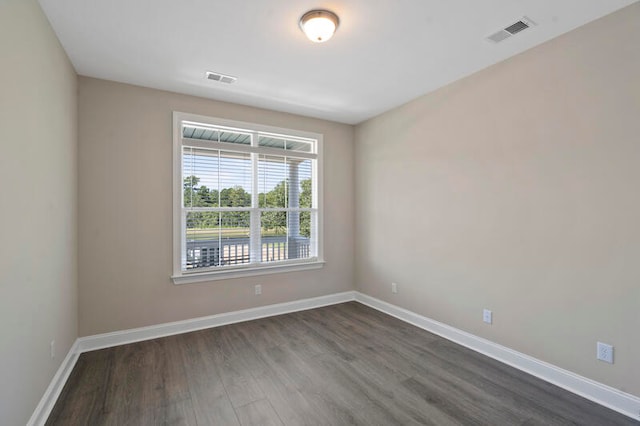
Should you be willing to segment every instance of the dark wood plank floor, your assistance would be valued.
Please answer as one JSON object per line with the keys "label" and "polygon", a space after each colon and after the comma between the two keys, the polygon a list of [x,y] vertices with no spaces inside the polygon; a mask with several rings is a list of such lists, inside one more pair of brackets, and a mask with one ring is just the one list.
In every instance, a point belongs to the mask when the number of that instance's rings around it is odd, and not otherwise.
{"label": "dark wood plank floor", "polygon": [[47,423],[53,425],[342,425],[351,424],[374,425],[631,425],[637,422],[498,362],[355,302],[342,304],[91,352],[81,355]]}

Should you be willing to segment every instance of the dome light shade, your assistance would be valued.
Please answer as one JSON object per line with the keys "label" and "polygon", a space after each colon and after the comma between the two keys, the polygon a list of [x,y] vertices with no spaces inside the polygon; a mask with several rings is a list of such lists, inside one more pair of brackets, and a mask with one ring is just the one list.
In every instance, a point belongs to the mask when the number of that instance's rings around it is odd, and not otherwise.
{"label": "dome light shade", "polygon": [[302,16],[299,22],[300,28],[311,41],[318,43],[324,42],[330,39],[333,35],[339,24],[339,17],[334,13],[327,10],[311,10]]}

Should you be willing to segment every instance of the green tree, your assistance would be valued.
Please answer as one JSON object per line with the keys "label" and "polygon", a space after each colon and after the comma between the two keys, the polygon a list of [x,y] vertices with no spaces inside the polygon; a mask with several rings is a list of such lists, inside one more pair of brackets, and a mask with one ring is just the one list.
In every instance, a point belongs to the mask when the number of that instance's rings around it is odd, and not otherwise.
{"label": "green tree", "polygon": [[243,187],[236,185],[236,186],[229,188],[222,189],[220,192],[220,205],[223,207],[251,207],[251,194],[245,191]]}
{"label": "green tree", "polygon": [[[287,207],[288,189],[287,181],[283,180],[276,185],[272,190],[265,194],[263,193],[259,194],[259,204],[261,208],[269,207],[282,208]],[[285,234],[287,225],[286,212],[275,212],[270,211],[262,213],[261,226],[267,230],[271,229],[275,230],[277,234]],[[311,179],[305,179],[300,182],[301,191],[299,200],[301,208],[312,208],[312,183]],[[301,212],[300,217],[300,232],[302,236],[310,237],[310,230],[311,218],[309,212]]]}
{"label": "green tree", "polygon": [[[237,185],[232,187],[223,189],[219,192],[204,185],[199,185],[201,179],[192,175],[184,178],[183,189],[184,205],[190,207],[251,207],[251,195],[242,187]],[[225,212],[222,218],[218,212],[189,212],[187,228],[216,228],[220,226],[220,220],[224,222],[222,227],[248,227],[249,212],[236,211],[238,212]],[[287,208],[288,188],[288,181],[282,180],[270,192],[258,194],[260,208]],[[287,216],[285,211],[268,211],[261,214],[261,227],[267,230],[275,230],[276,234],[285,235],[287,226]],[[312,183],[310,179],[300,181],[300,188],[299,207],[304,208],[312,208]],[[311,216],[310,212],[300,212],[300,235],[310,238]]]}
{"label": "green tree", "polygon": [[[194,207],[200,205],[200,197],[197,188],[200,180],[197,176],[191,175],[192,176],[185,177],[183,181],[183,202],[185,207]],[[204,224],[204,215],[200,212],[189,212],[187,219],[187,228],[202,228]]]}
{"label": "green tree", "polygon": [[183,191],[184,205],[188,207],[218,207],[218,191],[214,189],[210,189],[204,185],[199,186],[200,178],[192,175],[184,178]]}
{"label": "green tree", "polygon": [[[223,207],[251,207],[251,194],[246,191],[243,187],[237,185],[233,187],[220,190],[220,205]],[[250,213],[245,211],[235,211],[230,212],[224,212],[222,215],[222,226],[226,228],[248,228]]]}
{"label": "green tree", "polygon": [[[204,185],[198,186],[201,179],[193,175],[184,178],[183,183],[183,191],[184,205],[188,207],[217,207],[218,190],[211,190]],[[215,212],[190,212],[188,215],[187,228],[212,228],[218,226],[219,214]]]}
{"label": "green tree", "polygon": [[199,203],[201,203],[201,206],[212,207],[218,207],[218,191],[214,189],[210,189],[203,185],[198,188],[197,193]]}
{"label": "green tree", "polygon": [[[300,207],[305,208],[312,208],[312,183],[311,179],[301,180],[301,185],[302,191],[300,195]],[[310,237],[311,220],[311,216],[310,212],[301,212],[300,217],[300,234],[308,238]]]}
{"label": "green tree", "polygon": [[[284,180],[279,183],[270,191],[266,194],[259,194],[259,206],[263,208],[282,208],[286,207],[286,181]],[[277,212],[272,211],[262,212],[261,219],[261,226],[266,230],[273,229],[277,235],[286,235],[286,228],[287,224],[286,217],[286,212],[281,211]]]}
{"label": "green tree", "polygon": [[198,184],[200,180],[198,177],[192,175],[184,178],[183,183],[183,188],[184,206],[197,206],[199,203],[199,197],[197,189]]}
{"label": "green tree", "polygon": [[[285,207],[286,203],[285,186],[285,181],[282,181],[266,194],[259,194],[259,205],[261,208],[270,207]],[[270,229],[275,230],[275,234],[281,235],[286,234],[286,212],[278,212],[269,211],[261,213],[261,227],[268,231]]]}
{"label": "green tree", "polygon": [[312,208],[312,183],[311,179],[301,180],[301,185],[302,191],[300,195],[300,207],[307,208]]}

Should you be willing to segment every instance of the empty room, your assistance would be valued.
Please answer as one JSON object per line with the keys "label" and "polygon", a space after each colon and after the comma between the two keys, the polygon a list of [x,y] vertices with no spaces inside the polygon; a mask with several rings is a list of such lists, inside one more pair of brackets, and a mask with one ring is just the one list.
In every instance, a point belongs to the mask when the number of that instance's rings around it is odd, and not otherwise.
{"label": "empty room", "polygon": [[338,0],[334,1],[240,0],[0,0],[0,195],[0,425],[639,425],[640,417],[640,2],[629,0]]}

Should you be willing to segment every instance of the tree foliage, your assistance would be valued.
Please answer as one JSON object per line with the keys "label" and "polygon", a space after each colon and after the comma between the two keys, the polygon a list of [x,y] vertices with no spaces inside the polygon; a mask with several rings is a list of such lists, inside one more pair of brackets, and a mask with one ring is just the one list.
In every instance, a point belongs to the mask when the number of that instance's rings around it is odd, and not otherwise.
{"label": "tree foliage", "polygon": [[[184,206],[191,207],[251,207],[251,194],[247,192],[240,186],[225,188],[219,192],[204,185],[199,185],[200,179],[196,176],[189,176],[184,178],[183,188],[184,200]],[[250,214],[245,211],[219,213],[215,212],[189,212],[187,223],[187,228],[199,228],[236,227],[249,228]],[[287,208],[288,194],[288,181],[282,180],[270,192],[258,194],[259,208]],[[283,211],[267,211],[262,213],[261,226],[264,230],[273,230],[278,234],[286,234],[287,222],[287,213]],[[312,208],[312,190],[311,179],[300,181],[299,208]],[[300,212],[300,235],[310,237],[310,212]]]}

